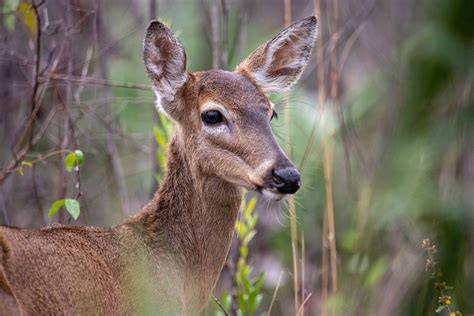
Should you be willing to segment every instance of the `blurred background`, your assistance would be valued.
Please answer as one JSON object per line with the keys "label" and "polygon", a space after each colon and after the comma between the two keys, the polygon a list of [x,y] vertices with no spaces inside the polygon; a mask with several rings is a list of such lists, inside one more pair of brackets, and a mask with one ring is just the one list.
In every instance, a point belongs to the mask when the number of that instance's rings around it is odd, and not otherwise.
{"label": "blurred background", "polygon": [[[171,27],[186,48],[189,72],[218,68],[231,70],[253,50],[292,22],[316,13],[319,18],[319,36],[309,64],[298,85],[287,95],[271,96],[280,117],[271,123],[278,140],[302,172],[302,187],[295,197],[275,206],[257,197],[257,204],[249,203],[259,218],[254,228],[256,235],[248,244],[248,257],[244,258],[251,271],[248,276],[255,295],[255,307],[244,309],[240,300],[249,299],[248,287],[243,293],[235,280],[242,244],[237,237],[214,294],[228,312],[242,314],[301,315],[434,315],[437,308],[444,306],[441,315],[459,311],[465,315],[474,314],[474,65],[474,0],[279,0],[272,1],[228,0],[122,0],[110,1],[88,0],[0,0],[0,224],[35,229],[53,223],[104,226],[114,225],[138,211],[154,193],[162,176],[166,141],[173,124],[154,111],[154,100],[142,62],[142,39],[149,20],[157,17]],[[77,221],[72,220],[64,208],[48,219],[48,211],[54,201],[66,198],[78,199],[82,210]],[[81,170],[66,171],[64,158],[77,148],[85,154]],[[422,240],[429,237],[437,252],[422,249]],[[211,301],[205,315],[222,313],[217,305]],[[255,280],[264,271],[262,288]],[[452,289],[434,285],[445,281]],[[255,195],[247,193],[247,201]]]}

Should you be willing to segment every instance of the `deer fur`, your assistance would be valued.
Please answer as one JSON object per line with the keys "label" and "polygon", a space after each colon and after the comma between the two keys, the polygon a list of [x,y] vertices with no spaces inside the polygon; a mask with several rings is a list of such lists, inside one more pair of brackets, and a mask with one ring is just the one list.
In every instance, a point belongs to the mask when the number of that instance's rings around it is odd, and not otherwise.
{"label": "deer fur", "polygon": [[[144,62],[155,92],[159,108],[176,122],[174,133],[168,145],[168,161],[164,180],[154,198],[145,205],[142,210],[119,225],[105,228],[55,225],[47,228],[36,230],[0,226],[0,315],[127,315],[132,314],[197,315],[205,306],[216,283],[228,252],[242,196],[242,188],[259,191],[269,198],[277,200],[284,197],[269,186],[272,169],[279,167],[293,166],[274,139],[270,125],[273,108],[265,93],[284,91],[297,80],[307,62],[315,38],[317,18],[309,17],[293,25],[259,48],[240,64],[235,72],[215,70],[190,74],[186,72],[186,55],[183,47],[167,27],[156,21],[151,22],[144,41]],[[199,115],[209,109],[219,110],[225,118],[225,123],[218,126],[205,126]]]}

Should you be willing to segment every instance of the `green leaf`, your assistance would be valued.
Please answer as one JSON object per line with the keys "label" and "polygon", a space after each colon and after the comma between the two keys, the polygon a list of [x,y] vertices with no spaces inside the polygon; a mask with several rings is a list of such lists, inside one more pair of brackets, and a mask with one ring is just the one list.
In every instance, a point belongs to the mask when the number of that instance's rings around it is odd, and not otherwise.
{"label": "green leaf", "polygon": [[258,278],[254,285],[257,292],[261,292],[259,291],[261,290],[265,280],[265,274],[263,273],[261,273]]}
{"label": "green leaf", "polygon": [[162,131],[156,124],[153,128],[153,132],[155,140],[159,146],[160,148],[165,149],[166,147],[166,141]]}
{"label": "green leaf", "polygon": [[437,309],[435,311],[436,313],[440,313],[448,306],[444,305],[439,305]]}
{"label": "green leaf", "polygon": [[166,158],[161,151],[162,150],[157,150],[157,152],[156,157],[158,161],[161,168],[163,169],[163,168],[166,164]]}
{"label": "green leaf", "polygon": [[37,28],[37,21],[35,12],[32,8],[31,5],[25,2],[22,2],[18,7],[18,12],[21,19],[29,31],[30,32],[30,36],[34,36],[36,34]]}
{"label": "green leaf", "polygon": [[4,0],[3,9],[2,13],[7,13],[10,11],[16,10],[20,1],[21,0]]}
{"label": "green leaf", "polygon": [[256,297],[255,304],[255,310],[259,307],[263,299],[263,295],[262,294],[258,294]]}
{"label": "green leaf", "polygon": [[63,206],[65,205],[65,201],[63,198],[62,200],[58,200],[53,203],[48,213],[47,217],[50,218]]}
{"label": "green leaf", "polygon": [[6,14],[4,17],[4,25],[6,29],[8,32],[12,32],[14,30],[15,26],[16,19],[14,14]]}
{"label": "green leaf", "polygon": [[225,309],[230,309],[232,304],[232,296],[230,294],[226,293],[224,293],[223,296],[222,303]]}
{"label": "green leaf", "polygon": [[258,218],[258,214],[254,214],[253,216],[249,216],[247,219],[249,229],[252,230],[256,225]]}
{"label": "green leaf", "polygon": [[65,159],[65,166],[67,171],[70,172],[72,171],[76,162],[76,154],[71,152],[71,153],[68,154]]}
{"label": "green leaf", "polygon": [[253,239],[256,234],[256,232],[257,231],[253,230],[249,232],[248,232],[244,238],[243,237],[242,242],[244,245],[248,245],[252,239]]}
{"label": "green leaf", "polygon": [[241,246],[240,249],[240,256],[244,258],[247,257],[248,253],[248,248],[245,246]]}
{"label": "green leaf", "polygon": [[29,168],[33,167],[33,164],[31,162],[27,161],[22,161],[20,165],[22,166],[31,167]]}
{"label": "green leaf", "polygon": [[67,210],[74,220],[77,220],[80,214],[80,205],[78,201],[74,199],[66,199],[65,201],[65,205]]}
{"label": "green leaf", "polygon": [[3,22],[5,27],[8,32],[12,32],[14,30],[15,26],[16,19],[15,12],[16,11],[20,1],[18,0],[4,0],[3,9],[2,7],[1,14],[4,14]]}
{"label": "green leaf", "polygon": [[257,201],[255,197],[251,199],[250,199],[245,208],[243,214],[244,212],[244,217],[247,218],[252,212],[255,206]]}
{"label": "green leaf", "polygon": [[76,158],[77,164],[78,167],[82,167],[82,166],[84,162],[84,156],[82,151],[80,150],[75,150],[75,152],[74,153]]}

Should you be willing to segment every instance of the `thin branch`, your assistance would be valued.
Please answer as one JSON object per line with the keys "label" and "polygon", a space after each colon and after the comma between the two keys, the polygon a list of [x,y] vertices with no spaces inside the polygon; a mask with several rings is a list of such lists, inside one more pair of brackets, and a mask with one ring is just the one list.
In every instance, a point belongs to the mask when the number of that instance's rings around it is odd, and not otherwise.
{"label": "thin branch", "polygon": [[280,283],[282,278],[283,272],[280,272],[280,274],[277,282],[276,287],[272,296],[271,302],[270,303],[269,308],[267,312],[267,316],[270,316],[271,314],[272,309],[277,296],[278,291],[280,286]]}
{"label": "thin branch", "polygon": [[[106,138],[106,152],[112,167],[115,182],[120,200],[120,204],[123,214],[127,217],[129,210],[129,202],[127,189],[124,178],[124,174],[119,155],[116,143],[114,142],[113,135],[110,129],[107,129]],[[100,1],[98,0],[97,4],[96,27],[96,39],[99,44],[103,40],[102,36],[104,31],[102,25],[102,19]],[[102,78],[107,78],[108,74],[108,67],[107,60],[100,54],[99,61],[99,67]],[[107,113],[112,113],[110,102],[106,102],[105,107]],[[112,115],[109,121],[109,125],[113,127],[117,124],[113,116]],[[105,86],[105,93],[108,97],[111,95],[110,86]]]}
{"label": "thin branch", "polygon": [[4,222],[4,224],[8,226],[11,225],[7,209],[5,204],[3,192],[1,186],[0,188],[0,206],[1,212],[3,216]]}
{"label": "thin branch", "polygon": [[32,182],[33,194],[36,206],[38,213],[38,218],[41,222],[41,224],[44,224],[44,215],[43,213],[41,200],[39,195],[37,178],[36,165],[33,165],[32,168],[32,174],[31,172]]}
{"label": "thin branch", "polygon": [[225,316],[229,316],[229,314],[225,309],[224,307],[217,298],[213,294],[212,297],[213,300],[218,306],[224,314]]}
{"label": "thin branch", "polygon": [[[291,244],[292,256],[293,278],[294,306],[295,316],[299,308],[299,282],[298,259],[298,250],[297,243],[298,239],[297,230],[297,223],[296,206],[294,196],[290,196],[288,199],[288,207],[290,218],[290,226]],[[284,97],[284,120],[286,135],[286,140],[287,142],[285,148],[286,154],[291,158],[292,149],[290,144],[291,142],[290,118],[291,120],[290,110],[289,97],[287,93]],[[290,26],[292,14],[291,11],[291,0],[284,0],[284,24],[285,28]]]}
{"label": "thin branch", "polygon": [[239,62],[243,57],[243,51],[245,43],[247,32],[247,26],[249,17],[248,2],[244,0],[240,0],[239,14],[238,19],[238,24],[236,28],[236,34],[234,38],[235,39],[231,50],[229,54],[229,60]]}
{"label": "thin branch", "polygon": [[[33,90],[31,98],[31,112],[19,138],[12,148],[12,153],[13,157],[0,172],[0,186],[2,185],[10,173],[8,171],[16,167],[17,165],[27,153],[31,146],[32,136],[32,131],[36,117],[40,109],[41,103],[38,99],[39,87],[39,72],[41,53],[41,33],[42,27],[38,12],[37,7],[44,4],[45,1],[41,1],[38,5],[35,5],[34,1],[31,1],[31,8],[35,13],[37,25],[36,36],[35,65],[33,79]],[[25,139],[27,140],[25,145]]]}
{"label": "thin branch", "polygon": [[230,7],[229,0],[221,0],[222,16],[222,42],[221,63],[221,67],[227,70],[229,66],[229,38],[228,34],[229,30],[229,11]]}
{"label": "thin branch", "polygon": [[40,77],[40,80],[44,81],[49,79],[76,82],[83,84],[94,85],[98,85],[111,87],[142,90],[149,91],[151,90],[149,85],[142,84],[136,83],[130,83],[113,81],[109,80],[90,77],[84,76],[83,77],[71,76],[64,74],[48,73],[44,76]]}
{"label": "thin branch", "polygon": [[157,11],[158,13],[158,5],[157,0],[149,0],[149,19],[152,20],[156,19],[157,15],[158,17]]}
{"label": "thin branch", "polygon": [[[71,153],[70,152],[72,151],[65,149],[67,150],[65,150],[59,149],[61,150],[56,150],[52,152],[45,154],[41,154],[37,156],[31,160],[27,160],[28,163],[32,165],[50,158],[59,154]],[[7,173],[13,173],[18,171],[24,167],[20,166],[13,169],[4,172]]]}
{"label": "thin branch", "polygon": [[217,0],[210,0],[210,8],[211,30],[211,37],[212,59],[212,69],[219,69],[219,40],[220,36],[219,31],[219,23],[218,4]]}
{"label": "thin branch", "polygon": [[[333,182],[333,167],[334,133],[334,129],[324,129],[323,142],[323,165],[325,182],[326,196],[325,208],[327,219],[327,235],[323,238],[327,238],[329,243],[329,248],[331,272],[331,282],[332,294],[334,298],[337,293],[338,287],[337,258],[336,245],[336,238],[334,214],[334,209],[333,190],[332,186]],[[337,53],[335,49],[333,49],[330,58],[330,91],[331,99],[335,106],[338,107],[339,97],[339,91],[338,87],[339,76],[337,64]],[[331,7],[332,13],[329,23],[330,28],[329,31],[336,30],[338,19],[338,1],[334,0]],[[336,315],[336,306],[335,303],[332,307],[332,315]],[[332,42],[337,41],[337,38],[333,37],[331,39]],[[330,43],[330,47],[337,45]]]}
{"label": "thin branch", "polygon": [[[70,141],[69,137],[70,133],[70,114],[69,110],[72,102],[72,86],[70,81],[67,80],[65,90],[65,99],[63,103],[63,120],[62,139],[60,147],[63,151],[66,150],[69,145]],[[72,26],[73,20],[71,4],[68,0],[66,7],[66,27],[65,40],[66,46],[65,51],[67,75],[71,77],[73,70],[73,59],[74,55],[73,53]],[[64,169],[61,165],[66,157],[64,153],[59,161],[59,199],[64,199],[67,192],[67,175]],[[63,212],[58,214],[58,222],[63,223]],[[62,130],[58,127],[58,138]]]}
{"label": "thin branch", "polygon": [[303,300],[301,305],[296,315],[296,316],[303,315],[304,309],[304,307],[311,297],[312,295],[312,293],[308,293],[310,294]]}
{"label": "thin branch", "polygon": [[305,243],[304,232],[302,229],[301,234],[301,301],[303,302],[300,307],[300,309],[297,314],[298,315],[304,316],[304,312],[305,292]]}

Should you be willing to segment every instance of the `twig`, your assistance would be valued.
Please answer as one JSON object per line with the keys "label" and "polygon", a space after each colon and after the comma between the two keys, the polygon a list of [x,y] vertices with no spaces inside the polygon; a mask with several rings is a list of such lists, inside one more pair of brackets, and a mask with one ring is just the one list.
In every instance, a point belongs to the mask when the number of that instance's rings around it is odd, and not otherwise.
{"label": "twig", "polygon": [[212,59],[212,69],[219,69],[219,37],[220,39],[219,28],[218,1],[219,0],[210,0],[210,8],[211,30],[211,37]]}
{"label": "twig", "polygon": [[229,314],[225,309],[224,307],[217,298],[213,295],[211,296],[213,300],[218,306],[225,315],[225,316],[229,316]]}
{"label": "twig", "polygon": [[229,62],[234,61],[239,62],[243,57],[243,50],[245,42],[247,31],[247,27],[249,16],[248,11],[248,1],[244,0],[240,0],[239,14],[238,19],[238,27],[236,27],[236,34],[234,37],[234,41],[231,49],[229,53]]}
{"label": "twig", "polygon": [[327,214],[325,209],[324,211],[323,221],[322,236],[322,247],[321,270],[322,274],[321,287],[322,294],[321,301],[322,301],[321,306],[322,314],[320,315],[326,316],[326,305],[328,297],[329,287],[329,269],[328,264],[329,266],[328,249],[328,241],[326,237],[328,229],[327,218]]}
{"label": "twig", "polygon": [[88,72],[91,59],[93,51],[93,47],[89,47],[87,50],[84,64],[81,75],[81,82],[76,90],[74,94],[74,99],[76,104],[80,103],[80,96],[84,88],[85,83],[83,79],[84,78],[86,77]]}
{"label": "twig", "polygon": [[[290,219],[290,225],[291,243],[292,255],[293,277],[294,305],[295,316],[299,308],[299,282],[298,259],[298,253],[297,242],[298,238],[297,233],[297,223],[296,208],[294,196],[290,196],[288,199],[288,207]],[[287,93],[284,97],[284,121],[286,133],[286,143],[285,150],[287,155],[291,157],[292,148],[291,147],[290,112],[289,97]],[[289,27],[291,23],[291,0],[284,0],[284,26]]]}
{"label": "twig", "polygon": [[[33,165],[39,162],[43,161],[52,157],[56,155],[65,153],[69,153],[72,151],[68,150],[55,150],[55,151],[42,155],[41,154],[36,157],[35,159],[31,160],[30,160],[27,162]],[[4,172],[7,173],[13,173],[18,171],[23,168],[22,167],[22,166],[9,170]]]}
{"label": "twig", "polygon": [[157,0],[149,0],[149,19],[152,20],[156,19],[157,16],[158,6]]}
{"label": "twig", "polygon": [[281,271],[277,282],[276,287],[272,296],[271,302],[270,303],[269,308],[267,312],[267,316],[270,316],[271,314],[272,309],[277,296],[278,291],[280,286],[280,283],[282,278],[283,272]]}
{"label": "twig", "polygon": [[[43,4],[46,1],[42,1],[36,6],[32,0],[31,2],[31,9],[35,12],[37,25],[35,58],[36,58],[34,74],[33,90],[31,100],[31,112],[25,124],[21,134],[14,146],[12,148],[12,153],[13,157],[0,172],[0,187],[11,172],[7,172],[17,166],[17,165],[27,153],[31,146],[32,131],[35,119],[42,103],[38,100],[39,84],[38,78],[39,76],[39,65],[41,54],[41,21],[39,17],[37,7]],[[29,140],[24,144],[25,139]]]}
{"label": "twig", "polygon": [[[328,235],[330,255],[332,295],[335,296],[337,292],[338,282],[337,265],[336,238],[334,214],[334,205],[332,189],[333,152],[334,132],[332,129],[328,134],[325,135],[323,140],[324,170],[326,190],[326,209],[328,217]],[[331,55],[331,67],[330,76],[331,82],[330,91],[332,101],[336,107],[340,107],[339,100],[338,80],[339,78],[337,63],[337,53],[334,48]],[[338,16],[338,0],[334,0],[332,3],[332,17],[330,25],[333,30],[337,30]],[[336,312],[336,305],[333,304],[332,314],[335,316]],[[337,38],[332,38],[333,41],[337,41]]]}
{"label": "twig", "polygon": [[9,226],[11,224],[10,221],[8,214],[8,212],[5,205],[4,197],[2,188],[0,186],[0,207],[4,220],[5,225]]}
{"label": "twig", "polygon": [[[129,202],[127,188],[124,179],[124,175],[116,144],[115,144],[111,130],[107,128],[106,139],[106,151],[110,161],[112,168],[118,195],[119,195],[121,208],[124,215],[127,216],[129,211]],[[102,19],[100,2],[98,0],[97,4],[96,27],[96,39],[99,43],[103,41],[102,34],[103,30],[102,25]],[[100,54],[99,61],[100,67],[99,65],[100,72],[103,78],[107,78],[108,74],[108,67],[106,59]],[[108,113],[112,113],[110,102],[105,102],[105,109]],[[113,127],[116,125],[114,117],[112,115],[108,124]],[[111,95],[110,87],[106,85],[105,92],[107,96]]]}
{"label": "twig", "polygon": [[298,315],[304,316],[304,307],[303,309],[305,298],[305,243],[304,232],[302,229],[301,234],[301,301],[303,302],[300,308],[301,313],[298,312],[297,316]]}
{"label": "twig", "polygon": [[[229,253],[228,266],[229,264],[229,273],[232,284],[236,284],[235,283],[237,272],[237,266],[240,256],[240,252],[241,242],[240,238],[238,238],[237,234],[234,234],[234,242],[231,246],[231,250]],[[230,313],[232,315],[236,315],[238,308],[237,295],[237,291],[234,287],[234,291],[231,291],[232,298],[231,302]],[[238,212],[239,222],[242,218],[242,212]]]}
{"label": "twig", "polygon": [[[69,145],[70,117],[69,109],[72,102],[72,89],[71,82],[67,81],[65,89],[65,99],[63,103],[63,131],[62,140],[60,147],[63,151],[66,150]],[[68,76],[72,75],[73,59],[73,52],[72,47],[73,43],[72,36],[72,25],[73,21],[71,4],[68,0],[66,7],[66,27],[65,40],[66,60],[67,74]],[[60,167],[59,170],[59,199],[64,199],[67,192],[67,177],[64,168]],[[63,218],[63,214],[62,212],[58,214],[58,222],[62,224]],[[61,160],[59,162],[60,166],[66,157],[63,153]],[[58,138],[61,132],[60,128],[58,128]]]}
{"label": "twig", "polygon": [[37,25],[36,32],[36,45],[35,59],[34,76],[34,80],[33,91],[31,99],[32,111],[33,113],[35,106],[35,100],[39,85],[39,74],[41,55],[41,32],[42,26],[40,18],[38,13],[37,6],[35,5],[33,0],[31,0],[31,8],[35,14],[36,21]]}
{"label": "twig", "polygon": [[[325,72],[323,61],[323,51],[324,35],[321,30],[316,45],[316,64],[318,65],[317,72],[318,91],[320,111],[319,118],[322,116],[326,97]],[[326,305],[328,293],[328,272],[327,241],[326,237],[327,233],[327,215],[324,211],[322,234],[322,259],[321,263],[322,279],[321,284],[322,316],[326,315]],[[315,118],[313,124],[313,125],[302,160],[299,167],[302,168],[305,161],[305,158],[309,152],[309,147],[311,146],[316,127],[316,122],[321,120]],[[321,5],[320,0],[314,0],[315,15],[318,16],[319,29],[322,30],[321,23],[322,23],[321,10]]]}
{"label": "twig", "polygon": [[33,195],[35,200],[38,213],[38,217],[42,224],[43,224],[44,218],[43,214],[42,205],[38,190],[37,175],[36,169],[36,165],[32,165],[32,171],[31,175],[32,179]]}
{"label": "twig", "polygon": [[109,80],[90,77],[81,77],[65,75],[65,74],[48,73],[44,76],[40,77],[40,80],[44,81],[49,79],[76,82],[83,84],[95,85],[99,85],[112,87],[141,90],[150,91],[151,89],[149,85],[142,84],[136,83],[131,83],[112,81]]}
{"label": "twig", "polygon": [[296,315],[296,316],[303,315],[304,307],[311,297],[312,296],[312,292],[308,294],[309,295],[303,300],[301,305]]}
{"label": "twig", "polygon": [[221,63],[221,67],[227,70],[229,66],[229,52],[228,45],[229,40],[228,36],[229,28],[229,9],[230,5],[229,4],[229,0],[221,0],[222,16],[222,42]]}

